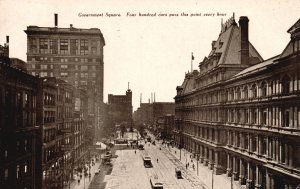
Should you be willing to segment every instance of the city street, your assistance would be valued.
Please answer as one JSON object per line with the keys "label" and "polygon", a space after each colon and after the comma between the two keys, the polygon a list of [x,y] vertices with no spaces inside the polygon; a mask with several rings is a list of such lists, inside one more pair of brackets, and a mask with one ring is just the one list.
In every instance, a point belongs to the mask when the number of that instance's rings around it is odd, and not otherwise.
{"label": "city street", "polygon": [[[165,189],[194,189],[209,188],[194,175],[189,172],[191,171],[185,171],[182,163],[171,154],[164,150],[160,150],[158,146],[150,145],[145,145],[145,150],[136,150],[136,155],[134,150],[129,150],[117,151],[116,153],[119,157],[113,162],[114,166],[111,175],[106,175],[104,182],[107,182],[106,189],[125,189],[123,188],[132,189],[146,189],[151,188],[150,181],[150,177],[157,176],[163,183]],[[143,161],[142,157],[147,154],[151,156],[153,165],[153,168],[144,168]],[[177,179],[175,176],[175,168],[180,168],[183,172],[183,179]]]}

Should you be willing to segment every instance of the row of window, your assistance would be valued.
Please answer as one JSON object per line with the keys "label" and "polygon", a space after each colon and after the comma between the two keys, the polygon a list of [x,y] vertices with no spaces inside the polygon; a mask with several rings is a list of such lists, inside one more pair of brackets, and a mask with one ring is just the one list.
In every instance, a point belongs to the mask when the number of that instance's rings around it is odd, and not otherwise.
{"label": "row of window", "polygon": [[[15,172],[16,179],[23,179],[21,178],[26,177],[31,174],[31,172],[30,168],[31,168],[27,162],[26,161],[21,163],[20,163],[16,165]],[[4,170],[4,175],[3,173],[4,178],[3,179],[4,181],[8,181],[10,178],[12,174],[12,173],[9,172],[14,170],[12,170],[7,168],[5,169]]]}
{"label": "row of window", "polygon": [[84,71],[96,71],[97,67],[98,66],[92,65],[89,66],[85,65],[77,65],[69,64],[71,65],[65,64],[63,64],[55,66],[46,64],[41,64],[39,65],[33,64],[31,65],[32,69],[39,69],[44,70],[53,69],[54,67],[57,68],[59,67],[61,69],[72,69]]}
{"label": "row of window", "polygon": [[67,57],[69,58],[63,57],[64,58],[56,57],[31,57],[29,56],[27,60],[29,61],[27,62],[31,62],[33,68],[35,68],[34,65],[35,62],[46,62],[44,63],[51,62],[58,62],[65,63],[69,62],[73,63],[74,62],[89,63],[93,63],[100,62],[100,59],[98,58],[87,58]]}
{"label": "row of window", "polygon": [[270,82],[262,81],[259,85],[255,84],[238,87],[231,88],[226,90],[223,98],[223,91],[215,91],[210,93],[194,96],[187,99],[181,100],[183,101],[176,102],[176,106],[192,106],[206,104],[222,102],[227,102],[239,100],[244,100],[249,99],[266,97],[268,96],[281,94],[286,95],[290,94],[292,92],[300,90],[300,81],[295,76],[292,80],[289,75],[285,75],[279,80]]}
{"label": "row of window", "polygon": [[32,38],[28,40],[29,46],[29,52],[34,53],[48,54],[52,54],[81,55],[95,54],[94,55],[100,54],[100,41],[91,41],[91,43],[89,46],[89,41],[85,39],[77,40],[79,39],[52,39],[40,38],[39,41],[35,38]]}
{"label": "row of window", "polygon": [[278,126],[285,127],[300,128],[300,107],[296,106],[292,106],[290,107],[286,106],[284,107],[265,107],[257,108],[259,107],[245,108],[230,108],[222,110],[216,109],[195,110],[189,111],[176,111],[176,115],[178,118],[190,120],[201,121],[221,121],[225,123],[244,124],[248,124],[266,126]]}
{"label": "row of window", "polygon": [[[224,145],[226,144],[229,148],[237,148],[242,151],[246,151],[250,153],[254,153],[255,154],[264,156],[266,158],[272,159],[277,162],[289,165],[293,161],[288,161],[291,159],[296,159],[293,156],[293,146],[284,140],[280,139],[275,139],[274,137],[248,133],[244,132],[234,131],[230,131],[230,130],[225,133],[222,131],[219,131],[213,128],[201,127],[194,126],[190,125],[185,125],[184,127],[188,128],[184,132],[195,136],[195,137],[203,140],[207,140],[211,142],[218,142]],[[185,135],[184,142],[188,145],[194,146],[190,144],[195,142]],[[222,137],[217,133],[222,132]]]}

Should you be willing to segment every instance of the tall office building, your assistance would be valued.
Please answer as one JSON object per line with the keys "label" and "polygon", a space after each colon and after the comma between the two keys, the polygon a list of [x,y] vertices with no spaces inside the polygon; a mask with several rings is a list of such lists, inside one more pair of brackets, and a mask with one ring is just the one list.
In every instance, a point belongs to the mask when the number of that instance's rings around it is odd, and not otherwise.
{"label": "tall office building", "polygon": [[100,114],[100,110],[103,103],[103,72],[104,68],[103,57],[103,49],[105,42],[102,34],[99,28],[83,29],[75,28],[71,23],[69,28],[59,28],[57,14],[55,14],[55,23],[54,27],[48,27],[28,26],[25,32],[27,35],[27,52],[28,72],[34,75],[39,75],[42,77],[55,77],[64,80],[78,88],[87,88],[88,106],[88,127],[96,131],[99,131],[102,117]]}

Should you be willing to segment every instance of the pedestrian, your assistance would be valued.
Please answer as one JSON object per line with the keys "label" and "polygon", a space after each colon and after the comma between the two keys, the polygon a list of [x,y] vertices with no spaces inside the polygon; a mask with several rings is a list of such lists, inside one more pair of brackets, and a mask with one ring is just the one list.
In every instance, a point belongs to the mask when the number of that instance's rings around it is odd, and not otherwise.
{"label": "pedestrian", "polygon": [[135,153],[136,155],[136,151],[135,149]]}
{"label": "pedestrian", "polygon": [[187,170],[188,166],[186,163],[186,168]]}
{"label": "pedestrian", "polygon": [[157,159],[157,164],[159,161],[157,157]]}
{"label": "pedestrian", "polygon": [[187,164],[188,168],[189,166],[189,161]]}
{"label": "pedestrian", "polygon": [[193,164],[192,168],[193,166],[193,170],[195,170],[195,165]]}
{"label": "pedestrian", "polygon": [[191,159],[191,162],[193,162],[193,159]]}

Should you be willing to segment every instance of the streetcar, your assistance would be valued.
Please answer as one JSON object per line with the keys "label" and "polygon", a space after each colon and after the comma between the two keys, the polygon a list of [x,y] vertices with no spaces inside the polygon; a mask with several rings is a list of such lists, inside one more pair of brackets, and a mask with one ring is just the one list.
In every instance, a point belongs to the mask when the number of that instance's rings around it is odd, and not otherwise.
{"label": "streetcar", "polygon": [[154,189],[163,189],[163,183],[157,178],[159,177],[151,177],[150,180],[151,188]]}
{"label": "streetcar", "polygon": [[152,163],[151,158],[150,156],[144,156],[143,159],[144,164],[145,168],[152,168],[153,167]]}

